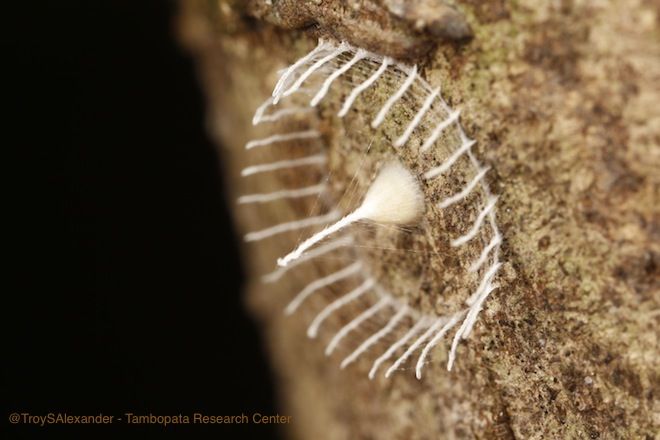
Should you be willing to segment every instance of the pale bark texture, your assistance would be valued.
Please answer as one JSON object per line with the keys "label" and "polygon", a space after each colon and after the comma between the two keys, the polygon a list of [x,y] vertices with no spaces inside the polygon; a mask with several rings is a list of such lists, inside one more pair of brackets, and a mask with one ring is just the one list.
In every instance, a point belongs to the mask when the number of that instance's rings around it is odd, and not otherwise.
{"label": "pale bark texture", "polygon": [[[287,246],[276,240],[257,246],[245,244],[243,254],[251,282],[245,298],[258,321],[275,370],[281,413],[294,416],[284,435],[297,439],[656,439],[660,430],[660,359],[658,344],[660,274],[660,4],[654,0],[570,1],[539,0],[443,1],[350,0],[280,1],[182,0],[178,38],[194,55],[208,101],[208,128],[221,147],[222,164],[231,198],[254,191],[238,172],[249,163],[243,145],[260,134],[250,123],[254,110],[269,94],[280,70],[314,47],[319,36],[330,37],[419,65],[430,83],[441,84],[443,97],[462,110],[462,122],[469,135],[476,139],[475,153],[493,169],[488,178],[492,191],[500,196],[497,217],[504,239],[499,289],[492,294],[471,337],[461,345],[456,367],[448,373],[442,360],[429,364],[421,381],[410,372],[370,381],[365,377],[371,363],[365,361],[340,371],[337,359],[324,357],[322,346],[304,336],[309,315],[284,316],[280,310],[305,281],[293,276],[271,285],[260,284],[259,275],[269,272]],[[253,210],[234,207],[236,226],[242,234],[282,218],[264,205],[257,216]]]}

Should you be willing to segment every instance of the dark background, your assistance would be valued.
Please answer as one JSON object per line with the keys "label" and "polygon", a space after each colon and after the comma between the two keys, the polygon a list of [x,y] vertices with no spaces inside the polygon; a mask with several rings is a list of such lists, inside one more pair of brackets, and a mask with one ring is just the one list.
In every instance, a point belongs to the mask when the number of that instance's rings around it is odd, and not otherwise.
{"label": "dark background", "polygon": [[226,415],[256,412],[275,414],[270,375],[253,322],[247,317],[240,294],[243,277],[222,184],[216,151],[204,130],[204,101],[190,57],[174,42],[173,20],[177,5],[171,1],[63,1],[44,3],[23,2],[29,9],[16,14],[4,13],[3,57],[7,74],[5,103],[13,119],[5,121],[4,143],[28,165],[4,186],[16,207],[6,208],[6,216],[16,222],[7,232],[19,245],[7,252],[12,265],[7,267],[19,284],[4,292],[5,354],[2,361],[4,414],[2,423],[10,439],[82,434],[86,437],[156,438],[178,432],[186,438],[273,438],[277,430],[274,426],[186,426],[160,427],[92,426],[87,428],[12,426],[6,421],[10,412],[92,414],[100,413],[122,416],[124,412],[161,415],[192,414]]}

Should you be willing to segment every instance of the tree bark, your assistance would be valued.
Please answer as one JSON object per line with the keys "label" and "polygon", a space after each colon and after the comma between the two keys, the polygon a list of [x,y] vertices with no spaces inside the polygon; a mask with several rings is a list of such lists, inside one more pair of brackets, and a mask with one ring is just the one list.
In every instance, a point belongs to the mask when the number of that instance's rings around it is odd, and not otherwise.
{"label": "tree bark", "polygon": [[[282,412],[294,416],[287,433],[291,438],[343,438],[654,439],[660,431],[660,356],[658,350],[660,278],[660,3],[645,0],[581,1],[522,0],[517,2],[464,0],[451,7],[439,1],[354,0],[280,1],[182,0],[178,36],[195,57],[208,99],[208,128],[221,146],[222,163],[232,198],[253,191],[238,172],[248,164],[244,144],[258,135],[250,120],[255,109],[271,92],[278,71],[314,47],[317,37],[330,37],[420,65],[427,79],[443,86],[442,95],[455,106],[465,109],[461,116],[466,132],[476,140],[475,153],[493,168],[488,182],[499,197],[497,218],[505,240],[502,249],[505,266],[499,288],[492,294],[471,337],[459,348],[460,360],[450,373],[441,362],[431,364],[420,382],[411,373],[368,381],[368,361],[341,371],[304,332],[309,316],[284,317],[280,311],[302,280],[288,277],[276,285],[263,286],[258,279],[282,253],[281,243],[243,247],[250,281],[247,303],[260,322],[276,375]],[[235,209],[236,224],[243,234],[280,215],[264,207],[260,217],[249,210]]]}

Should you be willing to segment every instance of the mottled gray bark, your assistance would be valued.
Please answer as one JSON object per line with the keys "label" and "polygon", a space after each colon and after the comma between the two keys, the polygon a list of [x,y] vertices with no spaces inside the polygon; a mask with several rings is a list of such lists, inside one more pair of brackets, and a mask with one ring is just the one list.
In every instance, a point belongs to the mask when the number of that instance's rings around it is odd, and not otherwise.
{"label": "mottled gray bark", "polygon": [[[407,373],[386,380],[367,381],[368,361],[341,372],[304,333],[308,316],[285,319],[280,310],[302,281],[294,277],[264,288],[257,276],[269,271],[283,246],[245,247],[244,255],[252,281],[248,303],[260,322],[276,373],[283,412],[293,415],[294,423],[286,429],[292,438],[415,438],[654,439],[660,428],[660,379],[658,341],[660,278],[660,86],[660,4],[650,1],[635,0],[564,2],[545,0],[456,2],[452,8],[438,1],[352,0],[246,2],[182,0],[180,39],[195,55],[209,102],[208,127],[223,147],[222,159],[232,197],[252,191],[237,173],[248,162],[242,145],[256,135],[250,122],[253,111],[271,91],[276,71],[313,47],[318,36],[331,36],[374,51],[420,64],[428,80],[443,85],[444,98],[465,109],[462,118],[466,131],[477,140],[476,153],[493,168],[488,181],[499,197],[498,220],[505,240],[500,288],[492,295],[471,338],[459,349],[460,361],[449,374],[441,361],[430,365],[422,382]],[[260,218],[238,208],[234,214],[240,231],[246,232],[279,215],[265,208]]]}

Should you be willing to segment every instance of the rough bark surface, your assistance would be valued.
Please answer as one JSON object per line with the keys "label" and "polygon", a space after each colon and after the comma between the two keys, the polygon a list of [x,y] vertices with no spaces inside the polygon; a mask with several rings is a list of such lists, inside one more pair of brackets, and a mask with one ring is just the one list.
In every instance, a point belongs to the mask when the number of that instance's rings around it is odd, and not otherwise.
{"label": "rough bark surface", "polygon": [[[282,412],[294,416],[287,433],[291,438],[504,439],[654,439],[660,430],[660,357],[658,345],[660,275],[660,3],[646,0],[582,1],[519,0],[465,1],[450,5],[437,1],[352,0],[278,1],[187,0],[181,2],[180,39],[195,54],[209,103],[208,127],[222,147],[222,160],[232,197],[252,192],[249,181],[241,180],[239,170],[248,164],[243,145],[258,134],[250,121],[254,110],[271,91],[278,71],[315,46],[317,36],[331,36],[371,50],[418,63],[430,83],[443,85],[443,97],[461,109],[465,132],[477,140],[475,153],[495,170],[488,176],[492,191],[500,195],[497,218],[504,237],[501,287],[492,294],[470,339],[459,348],[459,361],[450,374],[442,361],[431,364],[420,382],[411,373],[368,381],[368,362],[343,370],[324,356],[322,347],[304,337],[309,315],[285,318],[280,311],[302,280],[288,277],[276,285],[261,285],[258,276],[269,271],[287,245],[277,240],[259,246],[245,245],[244,256],[252,282],[248,294],[249,306],[261,323],[277,377]],[[263,206],[260,216],[242,208],[235,211],[236,224],[243,233],[280,219],[282,214]]]}

